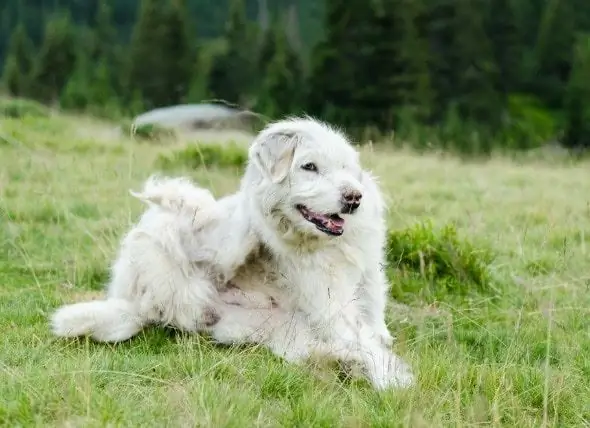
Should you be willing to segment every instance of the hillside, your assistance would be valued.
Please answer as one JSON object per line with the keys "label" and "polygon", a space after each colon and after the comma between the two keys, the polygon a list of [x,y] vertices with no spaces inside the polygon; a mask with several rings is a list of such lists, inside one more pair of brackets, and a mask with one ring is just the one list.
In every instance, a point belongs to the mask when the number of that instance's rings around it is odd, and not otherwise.
{"label": "hillside", "polygon": [[[588,163],[569,165],[555,160],[518,162],[496,157],[480,164],[434,155],[422,156],[375,146],[362,147],[362,162],[379,176],[389,201],[391,302],[388,317],[392,333],[398,337],[394,348],[419,372],[418,386],[407,391],[376,394],[364,382],[339,379],[334,368],[318,362],[299,368],[277,360],[264,350],[251,347],[230,349],[213,346],[206,338],[183,336],[153,327],[127,343],[109,346],[90,342],[54,340],[48,329],[47,317],[59,304],[100,296],[119,240],[143,207],[129,196],[128,189],[137,189],[148,175],[165,166],[167,174],[189,174],[221,196],[238,188],[241,156],[216,156],[206,168],[190,162],[187,141],[137,141],[118,133],[118,125],[83,116],[58,116],[3,119],[0,128],[0,295],[0,323],[3,327],[0,349],[0,424],[8,426],[195,426],[218,427],[270,426],[402,426],[421,427],[490,425],[511,427],[580,426],[590,423],[590,347],[588,247],[590,243]],[[418,253],[425,257],[426,271],[412,262]],[[240,150],[234,145],[215,150]]]}

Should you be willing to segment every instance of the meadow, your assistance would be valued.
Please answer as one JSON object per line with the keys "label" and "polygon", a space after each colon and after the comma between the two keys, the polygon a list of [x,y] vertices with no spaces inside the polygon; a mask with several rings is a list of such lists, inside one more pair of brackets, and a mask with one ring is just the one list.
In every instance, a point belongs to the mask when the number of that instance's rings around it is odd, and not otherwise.
{"label": "meadow", "polygon": [[389,328],[397,338],[394,349],[412,364],[419,378],[415,387],[402,391],[374,392],[364,380],[346,378],[331,365],[315,360],[304,366],[292,366],[253,346],[233,348],[215,346],[205,337],[185,335],[159,328],[147,329],[131,341],[114,345],[96,344],[89,340],[57,340],[48,329],[48,315],[62,303],[100,297],[121,236],[144,209],[127,191],[139,188],[148,175],[160,169],[172,175],[188,174],[219,196],[237,189],[242,158],[239,144],[211,151],[209,166],[187,161],[195,142],[180,140],[144,141],[117,133],[117,125],[88,117],[59,115],[45,117],[31,115],[0,120],[0,426],[66,427],[143,426],[253,427],[446,427],[501,426],[511,427],[590,426],[590,163],[545,159],[520,161],[499,157],[472,162],[438,154],[420,155],[370,144],[360,148],[364,165],[378,175],[389,202],[391,305],[388,312]]}

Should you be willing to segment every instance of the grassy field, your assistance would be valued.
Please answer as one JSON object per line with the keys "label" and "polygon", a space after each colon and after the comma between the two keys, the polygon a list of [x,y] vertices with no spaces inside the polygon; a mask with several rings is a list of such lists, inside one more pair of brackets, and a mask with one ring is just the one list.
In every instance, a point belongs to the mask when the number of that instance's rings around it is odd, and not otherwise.
{"label": "grassy field", "polygon": [[[272,357],[266,350],[249,347],[234,349],[215,347],[206,338],[176,334],[160,329],[150,329],[125,344],[106,345],[84,340],[55,340],[48,330],[47,317],[59,304],[100,296],[119,239],[143,207],[127,194],[160,166],[159,155],[171,153],[187,143],[147,143],[116,136],[112,125],[81,117],[6,119],[0,122],[0,424],[4,426],[100,427],[104,426],[305,427],[590,426],[590,164],[566,165],[555,162],[532,161],[519,165],[504,158],[474,164],[433,155],[420,157],[406,153],[363,148],[363,163],[379,175],[390,202],[389,225],[397,231],[429,219],[435,228],[454,223],[460,239],[490,250],[494,259],[488,267],[495,285],[458,295],[435,282],[422,281],[434,293],[421,293],[421,286],[405,289],[400,276],[402,302],[392,303],[389,318],[391,331],[397,336],[396,351],[410,361],[419,375],[417,386],[405,391],[373,392],[365,381],[341,379],[334,369],[318,363],[296,368]],[[221,196],[236,189],[239,169],[216,167],[192,169],[168,162],[169,174],[189,174]]]}

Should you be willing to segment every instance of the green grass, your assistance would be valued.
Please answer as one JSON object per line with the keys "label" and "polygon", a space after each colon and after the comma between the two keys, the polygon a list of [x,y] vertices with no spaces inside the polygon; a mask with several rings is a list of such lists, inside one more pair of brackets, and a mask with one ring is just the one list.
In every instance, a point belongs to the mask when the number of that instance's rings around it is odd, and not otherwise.
{"label": "green grass", "polygon": [[[56,340],[48,331],[47,316],[61,304],[99,296],[120,237],[144,207],[127,194],[158,168],[160,158],[175,150],[182,154],[187,145],[177,138],[165,145],[142,144],[115,132],[119,126],[81,117],[24,117],[1,120],[0,135],[12,144],[0,145],[0,426],[195,426],[212,427],[289,426],[312,427],[582,426],[590,424],[590,171],[590,164],[567,165],[538,161],[520,164],[496,157],[489,162],[469,163],[450,158],[362,148],[363,162],[379,176],[389,200],[390,248],[388,258],[393,297],[387,318],[397,339],[395,350],[412,364],[419,378],[416,386],[405,391],[374,392],[364,380],[343,379],[332,367],[317,361],[301,368],[281,362],[264,349],[252,347],[225,348],[212,345],[205,337],[189,336],[154,328],[123,344],[106,345],[84,340]],[[168,173],[189,174],[219,196],[236,190],[240,169],[213,164],[195,167],[191,162],[177,162]]]}

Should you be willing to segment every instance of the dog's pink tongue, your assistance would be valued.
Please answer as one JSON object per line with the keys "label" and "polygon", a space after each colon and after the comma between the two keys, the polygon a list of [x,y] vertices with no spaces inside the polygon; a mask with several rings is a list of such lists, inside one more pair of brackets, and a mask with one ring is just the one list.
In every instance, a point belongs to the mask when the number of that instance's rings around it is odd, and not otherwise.
{"label": "dog's pink tongue", "polygon": [[335,232],[338,232],[342,230],[344,225],[344,220],[341,218],[335,218],[327,216],[321,216],[323,225],[327,228]]}

